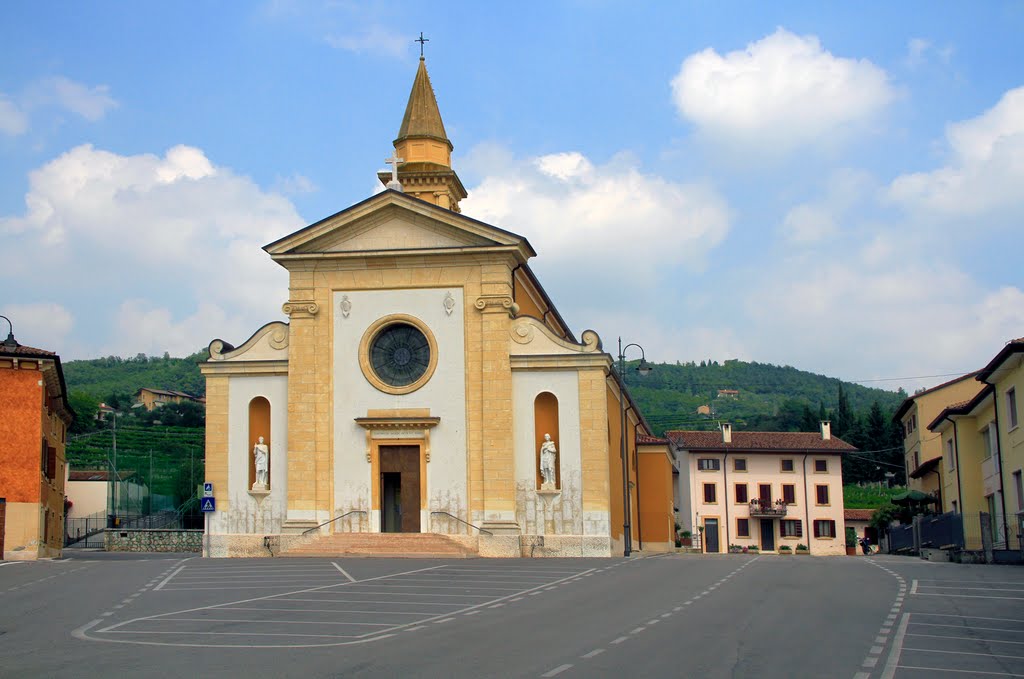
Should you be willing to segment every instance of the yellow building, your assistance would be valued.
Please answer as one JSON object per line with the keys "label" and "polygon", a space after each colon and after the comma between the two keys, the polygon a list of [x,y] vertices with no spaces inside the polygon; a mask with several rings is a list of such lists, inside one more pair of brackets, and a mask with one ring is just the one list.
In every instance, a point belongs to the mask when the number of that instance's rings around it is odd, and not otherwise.
{"label": "yellow building", "polygon": [[136,392],[135,397],[136,405],[145,407],[147,411],[151,411],[158,407],[171,403],[179,403],[187,401],[199,403],[203,403],[204,400],[200,397],[193,396],[184,392],[166,390],[151,388],[141,388]]}
{"label": "yellow building", "polygon": [[[526,238],[460,214],[459,201],[467,195],[451,165],[451,149],[422,57],[387,172],[380,175],[385,191],[264,247],[270,258],[290,272],[284,323],[270,322],[237,348],[217,339],[210,344],[210,360],[201,367],[207,379],[206,466],[217,506],[207,523],[206,554],[213,556],[265,555],[279,549],[323,553],[360,549],[414,549],[414,541],[393,533],[431,534],[430,551],[449,547],[487,556],[605,556],[672,545],[671,467],[667,445],[647,444],[638,452],[636,439],[652,434],[622,385],[597,335],[590,330],[575,338],[528,265],[536,254]],[[619,448],[624,435],[628,450],[624,461]]]}
{"label": "yellow building", "polygon": [[999,482],[994,465],[995,437],[995,414],[992,388],[978,385],[979,390],[973,399],[951,405],[942,410],[927,427],[940,442],[942,457],[937,464],[942,474],[944,503],[948,510],[964,515],[965,549],[978,550],[982,548],[978,515],[982,512],[989,512],[992,508],[987,497],[992,496]]}
{"label": "yellow building", "polygon": [[796,432],[733,432],[730,424],[722,424],[721,431],[668,431],[666,435],[679,462],[676,498],[682,529],[700,534],[702,551],[709,553],[724,553],[733,545],[758,548],[762,552],[776,552],[785,545],[793,552],[802,544],[814,555],[841,555],[846,553],[841,455],[857,449],[831,434],[830,422],[822,422],[820,433]]}
{"label": "yellow building", "polygon": [[979,372],[977,379],[991,387],[994,410],[995,432],[995,447],[993,464],[997,471],[999,483],[986,498],[993,516],[1005,516],[1005,521],[996,521],[996,542],[1000,541],[1000,535],[1007,543],[1008,550],[1021,548],[1021,537],[1024,532],[1024,482],[1021,477],[1024,472],[1024,429],[1021,425],[1023,419],[1020,404],[1024,390],[1024,337],[1008,342],[998,354]]}
{"label": "yellow building", "polygon": [[975,379],[976,373],[971,373],[913,395],[904,400],[892,418],[901,424],[904,434],[905,464],[909,488],[930,494],[937,498],[939,511],[951,511],[952,505],[946,489],[953,483],[947,473],[944,477],[940,464],[943,452],[940,437],[927,431],[927,426],[948,406],[972,399],[981,388]]}

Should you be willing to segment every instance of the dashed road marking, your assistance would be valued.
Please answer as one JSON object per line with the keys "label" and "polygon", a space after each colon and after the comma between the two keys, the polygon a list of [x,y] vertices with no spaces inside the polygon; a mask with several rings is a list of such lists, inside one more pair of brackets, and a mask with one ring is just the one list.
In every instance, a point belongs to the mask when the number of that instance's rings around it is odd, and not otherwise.
{"label": "dashed road marking", "polygon": [[589,659],[595,657],[601,653],[605,652],[605,649],[601,648],[597,648],[581,656],[581,658]]}
{"label": "dashed road marking", "polygon": [[541,675],[541,676],[546,678],[555,676],[569,669],[574,666],[571,664],[563,664],[553,669],[548,672]]}

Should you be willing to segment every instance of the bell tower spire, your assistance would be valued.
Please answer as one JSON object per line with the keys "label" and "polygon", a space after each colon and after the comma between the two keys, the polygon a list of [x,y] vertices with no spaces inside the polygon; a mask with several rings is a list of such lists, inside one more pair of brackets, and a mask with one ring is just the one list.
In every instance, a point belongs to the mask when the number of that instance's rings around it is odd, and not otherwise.
{"label": "bell tower spire", "polygon": [[[425,63],[425,58],[421,55],[417,71],[397,138],[393,142],[396,158],[404,160],[397,165],[397,179],[407,194],[459,213],[458,202],[467,196],[467,192],[451,166],[452,143],[447,137]],[[380,172],[377,177],[386,185],[393,180],[393,172]],[[427,40],[420,35],[421,45]]]}

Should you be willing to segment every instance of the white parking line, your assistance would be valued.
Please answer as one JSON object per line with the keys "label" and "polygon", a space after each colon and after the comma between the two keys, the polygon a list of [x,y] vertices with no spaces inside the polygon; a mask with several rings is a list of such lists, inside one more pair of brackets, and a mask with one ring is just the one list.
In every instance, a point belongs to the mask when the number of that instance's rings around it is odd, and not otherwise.
{"label": "white parking line", "polygon": [[931,596],[953,598],[991,599],[1008,600],[1024,600],[1024,597],[996,596],[970,595],[963,595],[939,593],[928,593],[916,592],[916,596]]}
{"label": "white parking line", "polygon": [[1004,655],[988,653],[981,653],[961,651],[956,651],[933,649],[920,649],[907,647],[903,647],[905,651],[913,651],[929,653],[941,653],[959,655],[969,655],[998,658],[1019,659],[1024,660],[1024,656],[1016,655]]}
{"label": "white parking line", "polygon": [[880,679],[893,679],[899,663],[900,654],[901,654],[908,624],[910,617],[910,613],[904,613],[897,629],[887,661],[880,676]]}
{"label": "white parking line", "polygon": [[940,635],[936,635],[912,633],[908,633],[906,636],[916,637],[933,638],[946,639],[965,640],[989,644],[1003,644],[1024,645],[1024,641],[1007,641],[991,639],[984,639],[977,637]]}
{"label": "white parking line", "polygon": [[343,575],[351,582],[356,582],[356,579],[348,573],[339,565],[335,562],[332,562],[332,565]]}
{"label": "white parking line", "polygon": [[154,591],[158,591],[164,588],[165,585],[176,575],[186,568],[186,564],[182,564],[158,585],[154,589]]}

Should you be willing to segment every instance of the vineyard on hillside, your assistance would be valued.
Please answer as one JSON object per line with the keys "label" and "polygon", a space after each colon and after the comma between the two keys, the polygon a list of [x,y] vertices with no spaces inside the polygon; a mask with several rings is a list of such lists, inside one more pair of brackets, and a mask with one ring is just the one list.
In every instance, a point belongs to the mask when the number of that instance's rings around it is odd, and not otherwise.
{"label": "vineyard on hillside", "polygon": [[121,478],[133,475],[141,483],[149,487],[152,494],[173,499],[173,505],[178,506],[193,495],[196,487],[204,478],[204,428],[149,426],[124,426],[117,429],[104,429],[69,438],[66,450],[68,463],[74,470],[112,470],[116,468]]}

